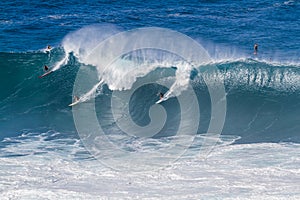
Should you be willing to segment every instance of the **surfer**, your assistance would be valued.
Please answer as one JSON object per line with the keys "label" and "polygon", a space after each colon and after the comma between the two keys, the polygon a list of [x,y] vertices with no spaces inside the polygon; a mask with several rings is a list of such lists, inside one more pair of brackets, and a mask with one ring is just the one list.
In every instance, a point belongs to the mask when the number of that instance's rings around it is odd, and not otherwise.
{"label": "surfer", "polygon": [[256,55],[258,51],[258,44],[256,42],[254,45],[254,54]]}
{"label": "surfer", "polygon": [[45,65],[44,68],[45,71],[47,72],[49,69],[47,65]]}
{"label": "surfer", "polygon": [[160,92],[159,95],[159,96],[161,100],[164,96],[164,94]]}
{"label": "surfer", "polygon": [[47,49],[48,51],[52,49],[53,48],[49,45],[48,44]]}
{"label": "surfer", "polygon": [[78,96],[74,96],[74,102],[75,102],[79,101],[79,97]]}
{"label": "surfer", "polygon": [[159,100],[155,102],[157,103],[155,104],[158,104],[164,101],[165,100],[167,99],[164,99],[164,94],[161,92],[160,91],[157,95],[159,96]]}

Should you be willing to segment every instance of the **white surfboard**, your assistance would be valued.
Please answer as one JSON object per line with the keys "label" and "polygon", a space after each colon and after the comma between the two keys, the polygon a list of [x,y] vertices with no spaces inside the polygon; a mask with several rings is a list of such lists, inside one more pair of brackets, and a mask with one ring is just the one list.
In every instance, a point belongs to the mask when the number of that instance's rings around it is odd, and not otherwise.
{"label": "white surfboard", "polygon": [[160,99],[157,101],[156,100],[156,104],[158,104],[168,99],[164,98],[162,98]]}
{"label": "white surfboard", "polygon": [[39,77],[39,78],[43,78],[43,77],[48,75],[54,71],[51,70],[47,72],[40,76]]}
{"label": "white surfboard", "polygon": [[80,100],[78,100],[68,105],[69,106],[71,107],[78,104],[79,102],[80,104]]}

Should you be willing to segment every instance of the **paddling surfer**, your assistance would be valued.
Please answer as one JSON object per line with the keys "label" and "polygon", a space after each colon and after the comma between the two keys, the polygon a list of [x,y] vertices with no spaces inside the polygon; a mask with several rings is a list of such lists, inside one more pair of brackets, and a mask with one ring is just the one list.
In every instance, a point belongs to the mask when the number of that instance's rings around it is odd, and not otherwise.
{"label": "paddling surfer", "polygon": [[254,54],[256,55],[258,51],[258,44],[256,42],[254,45]]}

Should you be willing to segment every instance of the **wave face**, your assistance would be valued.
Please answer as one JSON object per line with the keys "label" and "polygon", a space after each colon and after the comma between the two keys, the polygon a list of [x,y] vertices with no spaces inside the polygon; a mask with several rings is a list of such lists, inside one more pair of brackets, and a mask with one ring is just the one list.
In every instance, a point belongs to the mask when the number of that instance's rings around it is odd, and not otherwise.
{"label": "wave face", "polygon": [[[39,79],[38,76],[44,73],[43,68],[44,64],[54,63],[65,55],[58,49],[53,52],[53,57],[50,58],[48,54],[41,52],[13,53],[0,53],[1,65],[1,83],[0,108],[1,138],[8,137],[20,134],[26,130],[30,130],[34,132],[42,132],[46,130],[55,129],[65,131],[66,133],[74,131],[71,112],[67,107],[72,89],[75,71],[73,66],[68,64],[63,68],[54,76],[48,77],[44,79]],[[66,123],[61,123],[63,121]]]}
{"label": "wave face", "polygon": [[[241,137],[238,143],[266,142],[278,142],[283,141],[300,142],[298,116],[299,110],[300,70],[297,65],[281,65],[250,59],[240,59],[221,62],[214,62],[194,68],[191,72],[189,78],[199,102],[200,116],[198,133],[206,133],[211,119],[211,102],[210,95],[204,80],[224,79],[227,102],[226,119],[222,134],[236,135]],[[72,100],[72,90],[78,69],[83,66],[72,53],[66,63],[52,74],[41,79],[37,77],[43,73],[43,64],[54,65],[66,57],[63,48],[55,48],[50,54],[39,52],[15,53],[0,53],[0,63],[3,63],[1,70],[0,118],[2,138],[21,134],[25,131],[35,132],[45,132],[52,130],[65,133],[71,137],[76,137],[71,108],[67,106]],[[158,84],[147,84],[134,91],[130,101],[130,114],[133,121],[140,126],[145,126],[150,122],[149,109],[158,99],[157,93],[161,92],[166,93],[168,89]],[[108,84],[103,84],[96,97],[96,103],[102,106],[96,106],[98,120],[102,123],[107,133],[118,133],[122,132],[115,123],[110,105],[113,91]],[[180,108],[176,98],[171,97],[161,104],[166,108],[168,118],[164,127],[155,137],[172,136],[177,128],[180,120]],[[154,77],[167,78],[176,76],[179,66],[173,63],[169,67],[155,66],[143,77],[135,77],[142,82],[145,77]],[[97,74],[96,70],[91,66],[84,66],[91,74]],[[126,57],[126,62],[132,61],[132,57]],[[112,80],[112,84],[119,80]]]}

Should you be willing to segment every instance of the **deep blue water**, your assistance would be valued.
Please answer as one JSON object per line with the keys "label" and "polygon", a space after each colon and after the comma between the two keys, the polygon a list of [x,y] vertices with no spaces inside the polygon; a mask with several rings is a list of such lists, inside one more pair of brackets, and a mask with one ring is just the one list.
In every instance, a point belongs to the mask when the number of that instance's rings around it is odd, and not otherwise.
{"label": "deep blue water", "polygon": [[120,26],[125,30],[129,30],[134,28],[154,26],[168,28],[181,32],[196,39],[199,38],[205,43],[213,43],[213,45],[222,45],[242,51],[247,53],[252,51],[252,47],[255,42],[259,44],[261,53],[273,58],[299,59],[298,57],[300,36],[299,2],[291,0],[247,1],[236,1],[224,0],[220,1],[147,1],[146,3],[142,1],[89,1],[85,2],[75,1],[68,1],[64,2],[56,1],[47,1],[43,2],[37,1],[17,1],[1,2],[0,7],[0,32],[1,52],[14,51],[24,51],[42,49],[46,44],[59,45],[63,37],[70,32],[87,25],[98,23],[111,23]]}

